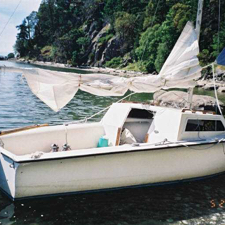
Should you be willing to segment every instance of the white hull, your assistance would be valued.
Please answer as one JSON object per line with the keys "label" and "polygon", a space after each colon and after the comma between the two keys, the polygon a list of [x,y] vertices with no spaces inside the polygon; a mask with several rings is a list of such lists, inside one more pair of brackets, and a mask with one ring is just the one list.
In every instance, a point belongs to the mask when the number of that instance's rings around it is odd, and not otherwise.
{"label": "white hull", "polygon": [[13,198],[19,198],[76,192],[115,188],[158,183],[163,182],[177,181],[186,179],[202,177],[220,173],[225,171],[225,165],[224,161],[225,157],[223,150],[223,143],[213,145],[207,144],[191,147],[182,147],[162,149],[162,145],[158,150],[141,150],[136,151],[127,149],[126,152],[112,152],[108,154],[101,154],[81,156],[71,156],[72,158],[51,159],[42,161],[18,163],[13,164],[15,168],[11,168],[13,163],[9,158],[2,155],[1,160],[2,167],[0,169],[0,176],[1,182],[0,187],[9,195]]}
{"label": "white hull", "polygon": [[[160,183],[203,177],[220,173],[225,171],[225,151],[224,147],[225,137],[225,122],[223,117],[203,112],[193,112],[136,104],[121,104],[112,105],[100,123],[71,124],[67,126],[50,126],[8,134],[1,136],[2,147],[0,147],[0,188],[13,198],[19,198],[87,191]],[[133,134],[133,138],[140,141],[124,144],[119,142],[123,137],[122,130],[128,129]],[[104,135],[108,136],[109,146],[97,145]],[[51,151],[50,146],[55,142],[60,148],[58,152]],[[61,148],[66,142],[72,149],[64,152]],[[198,128],[203,129],[198,132]]]}

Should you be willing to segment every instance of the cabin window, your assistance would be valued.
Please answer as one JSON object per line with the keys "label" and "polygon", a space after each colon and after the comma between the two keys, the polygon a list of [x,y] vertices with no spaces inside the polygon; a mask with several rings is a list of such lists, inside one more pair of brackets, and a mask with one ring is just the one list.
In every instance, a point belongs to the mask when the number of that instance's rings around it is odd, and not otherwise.
{"label": "cabin window", "polygon": [[191,132],[206,131],[225,131],[225,129],[223,123],[219,120],[194,120],[190,119],[189,121],[188,119],[187,125],[185,131]]}
{"label": "cabin window", "polygon": [[133,118],[148,119],[152,119],[153,117],[153,112],[147,110],[137,109],[132,109],[129,114],[128,117],[129,118]]}

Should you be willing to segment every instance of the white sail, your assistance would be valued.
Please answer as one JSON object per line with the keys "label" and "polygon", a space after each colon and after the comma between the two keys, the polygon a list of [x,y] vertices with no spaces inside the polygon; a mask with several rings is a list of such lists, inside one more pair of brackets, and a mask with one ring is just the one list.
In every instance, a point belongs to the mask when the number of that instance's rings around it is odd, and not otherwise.
{"label": "white sail", "polygon": [[166,87],[174,87],[178,88],[183,86],[183,83],[187,82],[187,84],[195,79],[200,77],[202,68],[199,65],[199,61],[197,57],[199,53],[199,48],[197,36],[193,26],[189,21],[183,30],[183,31],[173,49],[163,66],[159,74],[160,78],[167,81]]}
{"label": "white sail", "polygon": [[52,109],[57,112],[67,104],[72,99],[79,89],[92,94],[100,96],[122,96],[129,90],[138,93],[144,92],[147,93],[151,93],[161,89],[174,88],[187,88],[196,86],[194,80],[201,76],[201,68],[197,56],[199,52],[197,37],[194,29],[191,23],[189,21],[185,27],[176,44],[161,70],[159,75],[151,75],[142,77],[128,78],[124,78],[103,74],[82,74],[59,72],[40,69],[34,69],[6,68],[8,67],[1,68],[1,71],[18,72],[24,75],[32,92]]}

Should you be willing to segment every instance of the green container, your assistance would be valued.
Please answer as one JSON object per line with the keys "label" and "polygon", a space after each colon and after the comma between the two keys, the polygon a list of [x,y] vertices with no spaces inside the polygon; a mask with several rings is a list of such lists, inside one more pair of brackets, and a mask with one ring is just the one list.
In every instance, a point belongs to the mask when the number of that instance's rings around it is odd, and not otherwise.
{"label": "green container", "polygon": [[98,142],[97,148],[98,147],[108,147],[108,139],[107,139],[103,137],[101,137]]}

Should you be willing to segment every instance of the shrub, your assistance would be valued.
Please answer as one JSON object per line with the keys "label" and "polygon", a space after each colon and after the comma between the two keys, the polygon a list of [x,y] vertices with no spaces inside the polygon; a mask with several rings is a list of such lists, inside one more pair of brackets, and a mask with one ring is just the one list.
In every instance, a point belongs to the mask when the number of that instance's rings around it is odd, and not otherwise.
{"label": "shrub", "polygon": [[112,34],[108,34],[107,36],[99,38],[98,43],[104,44],[108,42],[114,35]]}
{"label": "shrub", "polygon": [[122,63],[123,61],[121,57],[116,57],[112,58],[109,62],[108,60],[105,64],[106,67],[116,68],[119,67]]}

